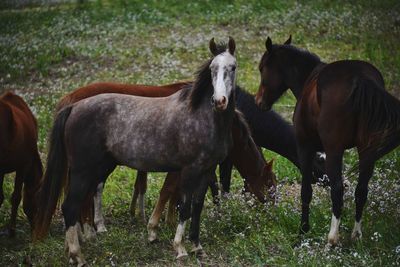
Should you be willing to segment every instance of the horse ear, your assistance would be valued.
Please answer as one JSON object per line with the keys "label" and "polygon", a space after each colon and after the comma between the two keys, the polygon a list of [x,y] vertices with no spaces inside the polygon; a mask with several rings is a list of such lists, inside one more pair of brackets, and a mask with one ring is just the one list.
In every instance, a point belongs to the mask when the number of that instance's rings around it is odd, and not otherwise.
{"label": "horse ear", "polygon": [[266,46],[266,50],[270,52],[272,49],[272,41],[270,37],[268,36],[265,44]]}
{"label": "horse ear", "polygon": [[209,43],[209,48],[212,54],[215,56],[218,54],[217,47],[216,42],[215,44],[214,38],[212,38]]}
{"label": "horse ear", "polygon": [[286,45],[290,45],[291,43],[292,36],[290,35],[288,39],[286,40],[284,44]]}
{"label": "horse ear", "polygon": [[233,38],[229,36],[229,40],[228,45],[229,53],[232,55],[234,55],[236,44],[235,46],[235,42]]}
{"label": "horse ear", "polygon": [[274,159],[272,159],[268,162],[267,162],[265,167],[266,171],[271,172],[273,168]]}

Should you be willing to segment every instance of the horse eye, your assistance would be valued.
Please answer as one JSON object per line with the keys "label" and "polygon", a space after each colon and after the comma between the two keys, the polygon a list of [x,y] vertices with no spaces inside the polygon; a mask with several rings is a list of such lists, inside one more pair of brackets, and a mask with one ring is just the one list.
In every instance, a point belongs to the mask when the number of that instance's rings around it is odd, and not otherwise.
{"label": "horse eye", "polygon": [[236,66],[233,66],[232,69],[232,71],[235,71],[236,70]]}

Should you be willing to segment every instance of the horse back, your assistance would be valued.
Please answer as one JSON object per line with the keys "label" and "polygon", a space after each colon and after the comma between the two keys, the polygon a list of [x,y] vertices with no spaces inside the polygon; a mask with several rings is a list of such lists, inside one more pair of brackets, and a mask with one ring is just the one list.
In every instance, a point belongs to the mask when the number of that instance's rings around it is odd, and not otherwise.
{"label": "horse back", "polygon": [[0,148],[5,152],[1,158],[3,164],[6,160],[10,165],[14,165],[32,156],[32,152],[36,152],[37,132],[37,123],[35,118],[27,105],[22,98],[10,92],[8,92],[0,97],[0,122],[2,130],[0,133]]}
{"label": "horse back", "polygon": [[141,96],[150,97],[163,97],[168,96],[178,91],[189,82],[181,82],[160,86],[140,85],[126,84],[106,82],[100,83],[95,83],[79,88],[71,93],[63,97],[57,106],[57,110],[60,110],[64,107],[68,105],[89,97],[94,96],[99,94],[112,93]]}

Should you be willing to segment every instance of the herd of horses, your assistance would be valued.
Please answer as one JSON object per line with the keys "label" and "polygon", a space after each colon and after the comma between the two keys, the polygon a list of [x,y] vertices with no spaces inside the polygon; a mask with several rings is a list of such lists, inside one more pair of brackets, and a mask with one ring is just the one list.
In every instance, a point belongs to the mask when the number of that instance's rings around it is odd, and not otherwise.
{"label": "herd of horses", "polygon": [[[199,238],[200,217],[207,189],[211,188],[214,202],[218,203],[218,184],[215,172],[219,164],[221,191],[229,192],[232,167],[235,166],[244,180],[244,190],[251,192],[260,202],[273,201],[277,182],[273,170],[273,161],[266,161],[259,147],[271,150],[285,157],[300,169],[302,177],[301,191],[302,209],[300,236],[309,230],[309,206],[312,196],[312,183],[327,173],[331,190],[332,218],[328,239],[328,244],[335,245],[339,242],[339,229],[343,197],[342,160],[345,149],[356,147],[359,154],[359,178],[355,194],[356,211],[352,239],[361,239],[361,219],[375,162],[400,144],[400,102],[386,91],[381,73],[369,63],[355,60],[345,60],[326,64],[314,54],[291,45],[291,37],[283,44],[273,44],[268,36],[265,52],[259,64],[261,79],[259,89],[255,97],[236,85],[235,41],[230,37],[227,44],[216,44],[212,38],[209,45],[212,56],[199,69],[194,80],[162,86],[131,85],[111,83],[95,83],[78,89],[63,97],[57,105],[53,128],[50,135],[47,161],[44,176],[37,146],[38,132],[36,120],[25,102],[18,95],[8,92],[0,96],[0,207],[4,198],[2,187],[4,174],[16,172],[9,229],[10,236],[15,234],[17,210],[23,193],[23,208],[31,226],[33,240],[40,240],[47,235],[58,201],[64,193],[62,208],[66,232],[65,241],[70,261],[80,266],[86,264],[79,241],[95,232],[106,232],[101,203],[103,187],[110,173],[120,164],[138,170],[130,210],[134,217],[138,198],[140,217],[145,220],[144,201],[147,185],[147,172],[168,172],[157,203],[148,223],[149,242],[157,239],[157,227],[165,205],[169,201],[167,221],[172,222],[175,209],[179,210],[179,220],[173,244],[178,259],[187,255],[183,240],[187,220],[191,218],[189,236],[195,253],[202,256],[203,250]],[[289,87],[297,99],[292,126],[270,108]]]}

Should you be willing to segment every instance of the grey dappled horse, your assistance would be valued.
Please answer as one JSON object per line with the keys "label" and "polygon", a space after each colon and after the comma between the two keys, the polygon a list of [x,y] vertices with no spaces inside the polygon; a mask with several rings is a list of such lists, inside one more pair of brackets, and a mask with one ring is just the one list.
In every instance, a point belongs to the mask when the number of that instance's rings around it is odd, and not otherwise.
{"label": "grey dappled horse", "polygon": [[145,171],[181,171],[182,178],[181,185],[182,190],[179,221],[174,242],[174,246],[178,258],[187,255],[182,243],[186,220],[192,217],[189,237],[194,244],[194,251],[202,251],[199,239],[199,221],[209,176],[215,171],[215,166],[225,158],[232,144],[231,127],[235,110],[234,93],[236,72],[235,41],[230,37],[228,45],[216,45],[213,38],[210,42],[210,50],[214,57],[201,67],[193,84],[168,97],[160,98],[149,98],[116,94],[103,94],[85,99],[65,108],[58,113],[52,130],[46,171],[39,197],[39,206],[34,233],[34,238],[42,238],[48,231],[49,226],[68,173],[69,179],[67,194],[62,207],[66,228],[66,244],[72,261],[82,266],[86,263],[81,251],[77,233],[79,212],[86,197],[94,192],[98,184],[104,182],[118,164]]}

